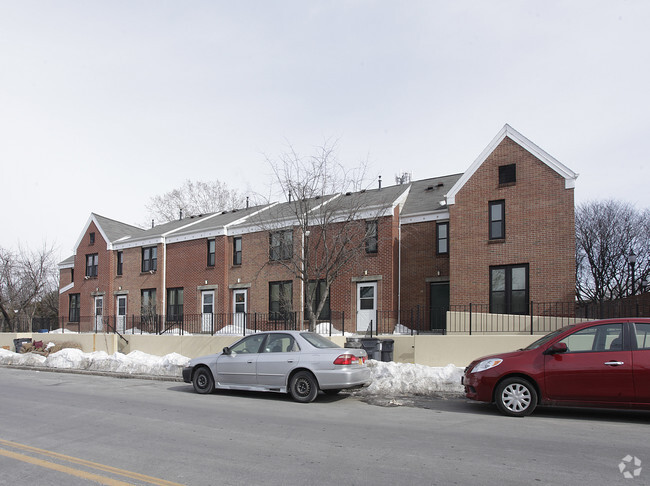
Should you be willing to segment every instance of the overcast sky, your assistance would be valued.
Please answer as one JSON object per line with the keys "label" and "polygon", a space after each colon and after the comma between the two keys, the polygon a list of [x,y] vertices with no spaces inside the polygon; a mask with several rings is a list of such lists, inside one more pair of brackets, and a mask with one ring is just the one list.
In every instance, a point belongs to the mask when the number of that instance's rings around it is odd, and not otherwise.
{"label": "overcast sky", "polygon": [[220,180],[238,190],[264,192],[271,174],[265,156],[275,157],[291,144],[306,155],[328,138],[338,140],[338,158],[351,166],[368,159],[371,179],[381,174],[385,185],[394,183],[396,173],[408,171],[417,179],[464,172],[506,122],[579,175],[575,202],[613,197],[649,208],[647,140],[650,133],[650,1],[523,1],[519,0],[435,1],[234,1],[0,0],[0,247],[56,245],[61,259],[68,257],[91,212],[132,224],[144,223],[150,198],[180,186],[185,179]]}

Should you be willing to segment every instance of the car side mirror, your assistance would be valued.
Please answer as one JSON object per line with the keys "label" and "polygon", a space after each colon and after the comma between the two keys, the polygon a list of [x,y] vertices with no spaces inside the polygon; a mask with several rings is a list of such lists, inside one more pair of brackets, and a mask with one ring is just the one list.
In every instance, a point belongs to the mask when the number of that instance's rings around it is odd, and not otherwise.
{"label": "car side mirror", "polygon": [[226,355],[231,355],[231,351],[229,347],[224,347],[223,350],[223,354]]}
{"label": "car side mirror", "polygon": [[544,354],[547,355],[551,355],[565,353],[569,350],[565,342],[559,342],[554,344],[545,350]]}

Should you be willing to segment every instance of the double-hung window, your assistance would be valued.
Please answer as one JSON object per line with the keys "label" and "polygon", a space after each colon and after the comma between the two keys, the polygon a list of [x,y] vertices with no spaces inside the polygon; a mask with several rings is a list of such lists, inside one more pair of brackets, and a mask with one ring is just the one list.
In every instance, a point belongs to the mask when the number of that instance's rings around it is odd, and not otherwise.
{"label": "double-hung window", "polygon": [[141,315],[143,319],[149,319],[156,315],[156,289],[141,289]]}
{"label": "double-hung window", "polygon": [[493,201],[489,202],[489,240],[505,239],[505,202],[503,199],[498,201]]}
{"label": "double-hung window", "polygon": [[216,242],[214,239],[211,239],[207,240],[207,266],[211,267],[216,265],[215,264]]}
{"label": "double-hung window", "polygon": [[182,321],[183,317],[183,288],[172,288],[167,290],[167,321],[177,322]]}
{"label": "double-hung window", "polygon": [[234,237],[233,240],[233,265],[241,265],[242,263],[242,238],[240,237]]}
{"label": "double-hung window", "polygon": [[293,254],[293,230],[287,230],[283,231],[274,232],[270,234],[270,261],[288,260],[292,258]]}
{"label": "double-hung window", "polygon": [[378,222],[375,220],[371,221],[367,221],[366,224],[365,243],[365,247],[366,253],[378,253]]}
{"label": "double-hung window", "polygon": [[70,294],[69,299],[69,322],[80,322],[80,294]]}
{"label": "double-hung window", "polygon": [[153,272],[157,270],[157,246],[149,247],[142,248],[142,264],[141,268],[143,273],[146,272]]}
{"label": "double-hung window", "polygon": [[277,282],[269,282],[269,320],[285,320],[289,318],[290,312],[292,309],[292,299],[293,293],[292,281],[281,281]]}
{"label": "double-hung window", "polygon": [[96,253],[94,254],[90,254],[86,255],[86,268],[85,277],[97,277],[98,273],[98,254]]}
{"label": "double-hung window", "polygon": [[[314,308],[313,309],[315,312],[322,297],[326,291],[326,281],[322,279],[320,280],[313,280],[308,282],[306,292],[307,290],[307,295],[305,297],[305,306],[304,313],[305,319],[309,319],[310,317],[307,306],[307,302],[310,297],[314,296],[313,304]],[[331,315],[330,306],[330,297],[328,293],[321,311],[317,318],[319,320],[329,320]]]}
{"label": "double-hung window", "polygon": [[528,314],[529,288],[529,268],[528,264],[496,266],[490,267],[490,312],[504,314]]}
{"label": "double-hung window", "polygon": [[449,222],[436,223],[436,253],[440,255],[449,253]]}
{"label": "double-hung window", "polygon": [[123,252],[121,251],[117,251],[116,258],[117,262],[117,266],[116,273],[119,276],[123,275]]}

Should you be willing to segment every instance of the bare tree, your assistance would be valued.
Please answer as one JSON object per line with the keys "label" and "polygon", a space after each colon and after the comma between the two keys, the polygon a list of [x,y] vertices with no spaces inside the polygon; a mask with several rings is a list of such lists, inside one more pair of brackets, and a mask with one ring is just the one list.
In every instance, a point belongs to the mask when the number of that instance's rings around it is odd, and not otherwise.
{"label": "bare tree", "polygon": [[54,260],[54,249],[43,243],[42,249],[33,251],[21,246],[17,251],[0,248],[0,313],[3,319],[3,328],[11,332],[16,332],[18,321],[21,317],[33,318],[43,305],[53,306],[53,303],[47,303],[53,298],[50,294],[58,289],[58,274],[56,264]]}
{"label": "bare tree", "polygon": [[291,148],[275,160],[267,158],[275,178],[289,202],[273,206],[259,215],[258,225],[260,229],[270,232],[270,260],[283,265],[300,283],[310,330],[314,330],[318,319],[326,303],[332,283],[344,270],[348,270],[366,250],[366,246],[375,242],[378,235],[377,220],[386,207],[381,204],[368,205],[368,193],[362,189],[366,173],[365,161],[348,171],[336,158],[335,144],[327,143],[317,149],[313,155],[303,156]]}
{"label": "bare tree", "polygon": [[[640,281],[647,280],[650,269],[649,264],[648,242],[650,243],[649,211],[639,212],[630,204],[614,200],[605,201],[594,201],[579,205],[576,209],[576,293],[579,301],[601,301],[621,298],[637,292],[640,288]],[[631,280],[629,256],[633,252],[636,257],[635,282]]]}
{"label": "bare tree", "polygon": [[164,194],[152,197],[147,207],[150,219],[160,222],[165,222],[178,219],[181,212],[185,215],[194,215],[205,214],[241,208],[245,203],[244,197],[235,190],[228,188],[226,184],[217,180],[208,182],[186,180],[182,186]]}

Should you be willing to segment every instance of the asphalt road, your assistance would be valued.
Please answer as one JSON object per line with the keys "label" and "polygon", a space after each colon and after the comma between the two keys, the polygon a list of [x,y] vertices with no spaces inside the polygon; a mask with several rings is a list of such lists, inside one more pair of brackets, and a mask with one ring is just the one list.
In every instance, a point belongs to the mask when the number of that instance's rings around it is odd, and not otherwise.
{"label": "asphalt road", "polygon": [[[69,486],[87,484],[288,485],[321,484],[370,485],[407,485],[650,484],[650,412],[539,409],[533,416],[521,419],[500,416],[492,406],[468,402],[463,399],[397,397],[369,400],[344,394],[334,397],[321,395],[313,404],[298,404],[283,395],[221,392],[208,396],[195,395],[190,386],[182,383],[43,372],[0,368],[0,485],[59,484]],[[626,480],[618,465],[628,454],[643,461],[639,476]],[[638,470],[631,461],[623,472]]]}

